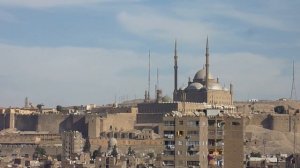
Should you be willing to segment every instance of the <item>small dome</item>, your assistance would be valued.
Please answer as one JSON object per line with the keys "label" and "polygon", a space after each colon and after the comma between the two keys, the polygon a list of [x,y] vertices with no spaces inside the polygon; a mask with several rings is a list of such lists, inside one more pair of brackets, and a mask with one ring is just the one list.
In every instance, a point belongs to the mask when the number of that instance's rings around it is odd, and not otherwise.
{"label": "small dome", "polygon": [[[205,80],[206,76],[206,69],[204,68],[200,70],[195,74],[193,81],[196,81],[201,80],[201,81]],[[209,79],[213,79],[213,77],[209,72]]]}
{"label": "small dome", "polygon": [[209,85],[208,89],[213,90],[223,90],[223,87],[218,83],[209,83]]}
{"label": "small dome", "polygon": [[168,97],[170,96],[165,96],[163,97],[162,98],[162,102],[172,102],[172,98]]}
{"label": "small dome", "polygon": [[117,139],[113,138],[110,138],[109,143],[108,141],[109,144],[108,145],[112,147],[116,145],[117,145]]}
{"label": "small dome", "polygon": [[193,83],[192,83],[185,89],[188,90],[198,90],[204,87],[203,86],[201,83],[195,82]]}

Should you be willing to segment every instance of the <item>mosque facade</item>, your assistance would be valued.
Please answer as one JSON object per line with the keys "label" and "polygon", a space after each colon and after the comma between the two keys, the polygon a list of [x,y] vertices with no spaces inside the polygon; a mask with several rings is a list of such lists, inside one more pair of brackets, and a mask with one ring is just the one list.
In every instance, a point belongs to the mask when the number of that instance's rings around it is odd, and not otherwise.
{"label": "mosque facade", "polygon": [[174,64],[174,85],[173,100],[180,102],[189,102],[206,103],[211,105],[222,106],[227,106],[233,104],[233,86],[231,83],[229,90],[221,85],[218,78],[216,80],[209,71],[209,52],[208,39],[207,37],[206,46],[206,51],[205,55],[206,61],[205,65],[203,68],[196,72],[192,81],[189,79],[187,87],[178,89],[178,67],[177,63],[178,59],[177,50],[177,45],[175,40]]}

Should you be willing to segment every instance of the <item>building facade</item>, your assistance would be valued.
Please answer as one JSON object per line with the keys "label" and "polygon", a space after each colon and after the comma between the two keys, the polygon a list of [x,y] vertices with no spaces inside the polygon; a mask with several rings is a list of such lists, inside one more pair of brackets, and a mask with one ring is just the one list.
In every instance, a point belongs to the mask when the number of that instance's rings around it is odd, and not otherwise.
{"label": "building facade", "polygon": [[205,65],[202,70],[197,71],[192,81],[189,79],[187,87],[178,89],[177,85],[178,75],[178,71],[177,58],[178,60],[177,51],[177,46],[175,41],[174,72],[174,85],[173,100],[176,101],[197,102],[202,103],[202,102],[214,105],[233,105],[233,86],[234,85],[230,84],[230,90],[222,86],[219,81],[219,78],[215,79],[213,77],[209,71],[209,65],[210,67],[209,58],[209,53],[208,40],[207,38],[206,47],[206,61]]}
{"label": "building facade", "polygon": [[160,134],[164,137],[164,149],[162,157],[163,167],[173,167],[180,168],[193,167],[198,168],[203,167],[207,167],[207,157],[208,153],[207,144],[207,132],[208,126],[207,117],[202,113],[197,112],[191,113],[172,112],[168,114],[163,118],[163,122],[161,125],[161,130]]}
{"label": "building facade", "polygon": [[83,149],[85,142],[84,138],[83,138],[81,133],[77,131],[65,131],[62,135],[62,159],[66,159],[70,158],[75,154],[79,155],[80,154],[83,152]]}
{"label": "building facade", "polygon": [[235,168],[242,167],[241,168],[245,166],[244,163],[244,128],[245,130],[244,118],[240,116],[227,116],[223,118],[225,122],[224,129],[224,168],[232,168],[237,167]]}

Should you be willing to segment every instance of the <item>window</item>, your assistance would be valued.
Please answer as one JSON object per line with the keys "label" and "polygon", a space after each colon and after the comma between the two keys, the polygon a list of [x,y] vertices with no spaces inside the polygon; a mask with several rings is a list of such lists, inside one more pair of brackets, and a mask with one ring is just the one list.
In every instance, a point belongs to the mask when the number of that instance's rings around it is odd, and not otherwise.
{"label": "window", "polygon": [[210,126],[214,126],[215,122],[215,120],[208,120],[208,125]]}
{"label": "window", "polygon": [[182,141],[178,141],[178,145],[182,145]]}
{"label": "window", "polygon": [[199,131],[188,131],[187,134],[189,136],[199,135]]}
{"label": "window", "polygon": [[195,146],[199,146],[199,141],[187,141],[186,144],[188,146],[193,146],[191,145]]}
{"label": "window", "polygon": [[165,145],[175,145],[175,142],[173,141],[165,141]]}
{"label": "window", "polygon": [[174,166],[174,161],[169,160],[165,160],[164,162],[163,160],[163,165],[166,166]]}
{"label": "window", "polygon": [[231,122],[233,123],[231,124],[237,126],[241,124],[238,122]]}
{"label": "window", "polygon": [[181,121],[183,120],[179,121],[179,125],[183,125],[183,121]]}
{"label": "window", "polygon": [[173,121],[164,121],[164,125],[167,126],[175,126],[175,122]]}
{"label": "window", "polygon": [[177,136],[183,136],[184,135],[184,131],[177,131]]}
{"label": "window", "polygon": [[187,126],[199,126],[199,121],[188,121],[187,124]]}
{"label": "window", "polygon": [[180,150],[177,152],[177,155],[182,155],[183,152]]}
{"label": "window", "polygon": [[199,166],[200,164],[200,162],[198,161],[187,161],[187,166]]}

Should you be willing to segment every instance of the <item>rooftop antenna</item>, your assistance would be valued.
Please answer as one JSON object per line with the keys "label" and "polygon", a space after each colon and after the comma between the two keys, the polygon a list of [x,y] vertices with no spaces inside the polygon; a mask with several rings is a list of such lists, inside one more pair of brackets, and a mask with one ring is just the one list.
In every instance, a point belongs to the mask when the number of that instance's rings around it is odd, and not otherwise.
{"label": "rooftop antenna", "polygon": [[293,61],[293,74],[292,85],[290,99],[298,100],[297,99],[297,97],[295,85],[295,72],[294,59]]}
{"label": "rooftop antenna", "polygon": [[148,65],[148,98],[150,101],[150,79],[151,81],[150,77],[150,72],[151,74],[150,70],[151,72],[151,67],[150,56],[151,58],[150,53],[150,49],[149,52],[149,58],[148,62],[149,60]]}
{"label": "rooftop antenna", "polygon": [[159,69],[157,67],[157,89],[159,89]]}

